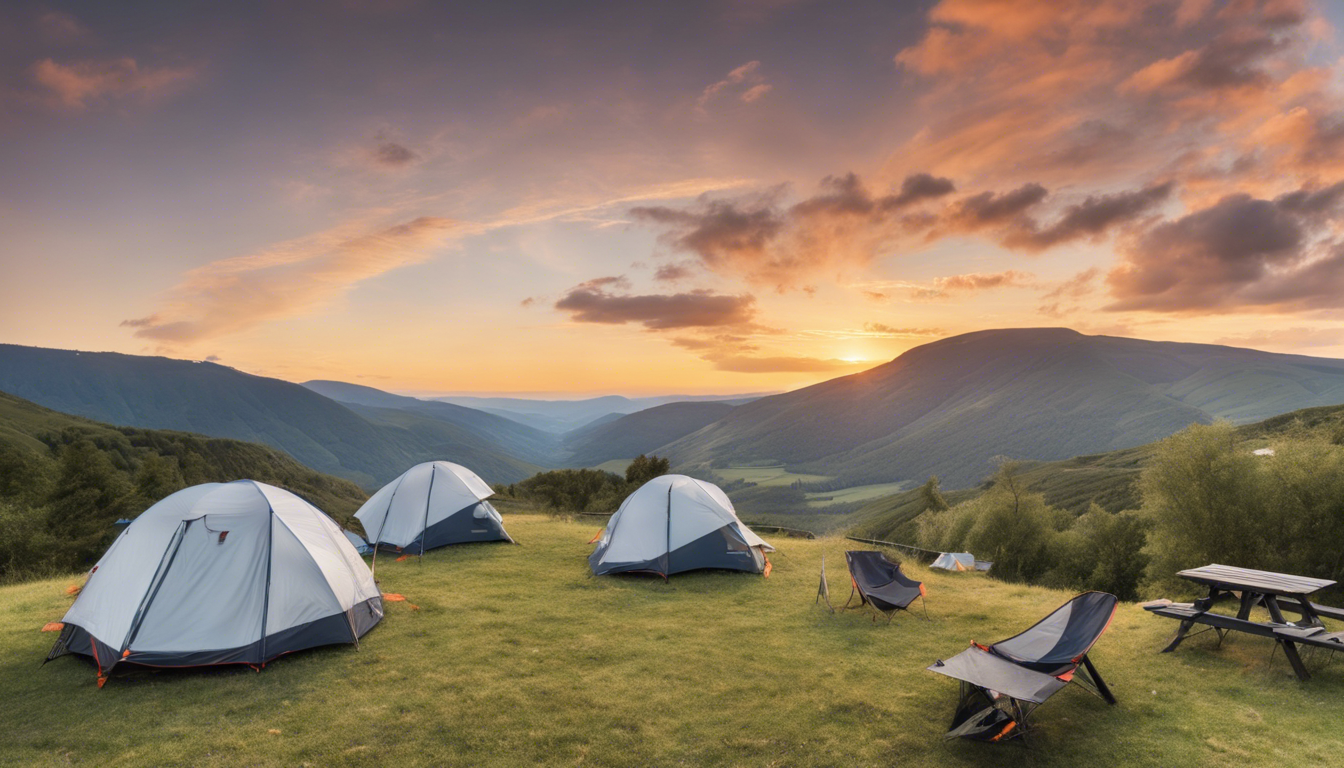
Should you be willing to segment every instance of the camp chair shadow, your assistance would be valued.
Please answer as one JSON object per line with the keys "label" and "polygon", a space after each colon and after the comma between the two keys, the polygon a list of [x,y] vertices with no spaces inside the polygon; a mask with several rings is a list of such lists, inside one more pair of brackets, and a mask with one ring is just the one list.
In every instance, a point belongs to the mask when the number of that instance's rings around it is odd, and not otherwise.
{"label": "camp chair shadow", "polygon": [[[876,612],[873,616],[874,623],[878,613],[886,616],[889,624],[898,610],[908,610],[915,599],[923,600],[925,589],[922,583],[910,579],[901,572],[899,564],[891,562],[881,551],[846,551],[846,558],[851,578],[852,591],[841,611],[868,606]],[[856,593],[861,601],[856,605],[850,605]],[[924,603],[924,613],[927,621],[927,607]]]}
{"label": "camp chair shadow", "polygon": [[1024,632],[989,646],[972,643],[971,647],[951,659],[938,661],[926,669],[960,681],[960,696],[947,739],[958,737],[991,742],[1026,736],[1029,718],[1036,708],[1072,681],[1112,705],[1117,702],[1087,654],[1109,625],[1118,601],[1114,595],[1094,591],[1078,595]]}

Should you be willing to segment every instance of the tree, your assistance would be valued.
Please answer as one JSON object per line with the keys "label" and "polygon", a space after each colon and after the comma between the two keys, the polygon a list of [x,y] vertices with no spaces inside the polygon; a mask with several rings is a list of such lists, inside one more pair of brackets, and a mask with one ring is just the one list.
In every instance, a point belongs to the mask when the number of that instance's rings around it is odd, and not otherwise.
{"label": "tree", "polygon": [[1275,524],[1261,519],[1264,509],[1261,483],[1257,482],[1261,458],[1238,448],[1235,431],[1230,423],[1221,422],[1211,425],[1194,425],[1160,442],[1139,480],[1143,511],[1153,526],[1146,551],[1150,556],[1148,583],[1173,588],[1183,587],[1174,574],[1183,569],[1213,563],[1226,563],[1253,568],[1262,566],[1266,535]]}
{"label": "tree", "polygon": [[77,566],[85,564],[96,558],[115,534],[114,521],[126,514],[132,489],[125,476],[116,469],[107,455],[86,439],[67,444],[61,451],[56,488],[50,498],[49,528],[61,543],[70,565]]}
{"label": "tree", "polygon": [[1125,599],[1136,599],[1149,558],[1144,552],[1150,520],[1134,511],[1110,513],[1093,502],[1087,512],[1076,520],[1072,528],[1059,537],[1053,582],[1059,586],[1106,591]]}
{"label": "tree", "polygon": [[941,492],[939,478],[935,475],[931,475],[926,483],[919,490],[924,509],[939,512],[948,510],[950,506]]}
{"label": "tree", "polygon": [[143,459],[135,478],[136,506],[144,509],[173,493],[186,487],[177,459],[172,457],[165,457],[155,453],[149,453]]}
{"label": "tree", "polygon": [[516,493],[523,497],[542,501],[553,510],[560,511],[581,512],[589,509],[594,499],[608,486],[617,485],[623,488],[625,484],[618,475],[594,469],[568,469],[540,473],[515,484]]}
{"label": "tree", "polygon": [[637,487],[652,479],[668,473],[670,466],[670,461],[666,458],[661,458],[654,455],[646,456],[642,453],[628,465],[625,472],[625,479],[627,483]]}

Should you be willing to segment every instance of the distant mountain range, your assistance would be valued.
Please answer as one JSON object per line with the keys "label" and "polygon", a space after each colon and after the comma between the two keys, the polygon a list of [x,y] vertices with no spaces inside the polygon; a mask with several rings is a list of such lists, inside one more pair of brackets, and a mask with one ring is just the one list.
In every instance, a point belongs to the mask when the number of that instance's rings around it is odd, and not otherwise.
{"label": "distant mountain range", "polygon": [[675,466],[707,468],[742,462],[782,462],[798,472],[835,476],[856,484],[924,479],[936,473],[950,489],[974,484],[991,472],[993,456],[1049,461],[1130,447],[1161,439],[1195,422],[1206,423],[1222,418],[1243,424],[1301,408],[1344,403],[1344,361],[1219,346],[1084,335],[1062,327],[982,331],[949,338],[911,349],[891,362],[857,374],[744,404],[695,432],[655,450],[672,458]]}
{"label": "distant mountain range", "polygon": [[649,446],[659,446],[672,442],[728,415],[736,407],[726,402],[674,402],[610,419],[605,418],[565,434],[563,443],[568,455],[565,463],[574,466],[595,466],[614,459],[630,459],[642,453],[656,452]]}
{"label": "distant mountain range", "polygon": [[181,430],[268,444],[310,466],[373,488],[420,461],[442,457],[469,465],[490,482],[514,482],[544,468],[594,465],[647,453],[669,456],[676,468],[705,473],[734,464],[782,464],[793,472],[827,476],[849,485],[916,481],[937,473],[949,489],[971,486],[990,473],[994,456],[1050,461],[1132,447],[1166,437],[1190,424],[1224,418],[1243,424],[1301,408],[1344,403],[1344,361],[1226,347],[1084,335],[1061,327],[983,331],[926,343],[879,367],[791,392],[763,397],[627,398],[617,396],[568,401],[460,397],[424,400],[342,382],[312,381],[302,385],[251,375],[216,364],[106,353],[89,353],[0,345],[0,390],[56,410],[123,426]]}
{"label": "distant mountain range", "polygon": [[540,444],[552,439],[503,418],[467,410],[455,421],[443,413],[434,417],[412,413],[362,413],[294,383],[247,374],[221,365],[164,358],[0,345],[0,390],[51,409],[116,425],[176,430],[261,443],[283,450],[312,469],[353,480],[366,488],[375,488],[419,461],[448,458],[471,466],[489,482],[515,482],[541,469],[520,457],[529,438]]}
{"label": "distant mountain range", "polygon": [[[563,434],[544,432],[484,411],[436,400],[424,400],[342,382],[315,380],[301,385],[341,403],[369,419],[417,431],[426,429],[425,419],[463,424],[490,431],[502,448],[539,465],[554,467],[592,467],[614,459],[629,459],[687,435],[728,414],[740,400],[704,400],[658,404],[630,413],[608,411]],[[664,397],[635,399],[616,396],[577,401],[534,401],[499,398],[462,398],[478,402],[508,402],[513,407],[549,408],[557,424],[562,418],[576,421],[607,408],[631,408],[668,399]],[[500,427],[498,421],[507,421],[508,427]]]}
{"label": "distant mountain range", "polygon": [[564,434],[589,424],[598,419],[633,413],[675,402],[713,402],[740,405],[765,396],[763,393],[745,395],[715,396],[673,395],[639,398],[630,398],[614,395],[578,400],[546,400],[498,397],[449,396],[432,399],[493,413],[554,434]]}

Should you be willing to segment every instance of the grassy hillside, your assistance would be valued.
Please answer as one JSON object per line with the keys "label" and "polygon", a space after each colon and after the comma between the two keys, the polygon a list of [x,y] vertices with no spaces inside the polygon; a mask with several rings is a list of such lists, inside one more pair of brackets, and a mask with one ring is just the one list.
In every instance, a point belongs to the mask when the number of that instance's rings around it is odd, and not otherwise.
{"label": "grassy hillside", "polygon": [[564,447],[568,455],[566,463],[573,466],[594,466],[613,459],[651,453],[657,448],[691,433],[723,417],[734,408],[729,404],[716,402],[679,402],[653,407],[608,421],[603,420],[567,433],[564,437]]}
{"label": "grassy hillside", "polygon": [[[714,571],[657,578],[589,576],[584,559],[595,525],[511,514],[505,523],[522,544],[449,547],[402,563],[379,558],[381,588],[407,596],[360,644],[292,654],[263,669],[119,672],[99,691],[91,664],[66,657],[39,668],[55,635],[37,631],[68,608],[67,578],[0,588],[0,695],[7,704],[8,727],[0,731],[0,764],[193,765],[513,765],[1068,766],[1262,766],[1331,764],[1344,748],[1337,724],[1344,715],[1344,666],[1312,660],[1313,681],[1298,683],[1280,654],[1271,666],[1269,642],[1248,636],[1229,639],[1218,650],[1212,634],[1191,638],[1176,654],[1157,654],[1174,627],[1126,603],[1092,654],[1120,702],[1114,708],[1075,687],[1061,692],[1035,714],[1036,733],[1030,747],[942,741],[956,695],[956,684],[923,668],[964,649],[971,640],[994,641],[1025,628],[1069,597],[1067,593],[998,583],[979,574],[949,574],[906,565],[928,588],[929,621],[903,614],[890,627],[853,612],[832,616],[812,606],[823,554],[835,598],[845,598],[844,541],[778,539],[771,578]],[[82,713],[94,713],[105,727],[92,727]]]}
{"label": "grassy hillside", "polygon": [[991,472],[993,456],[1048,461],[1127,448],[1158,440],[1194,423],[1208,423],[1220,417],[1244,423],[1299,408],[1344,403],[1344,362],[1208,345],[1164,343],[1080,334],[1068,329],[985,330],[920,346],[875,369],[743,405],[713,424],[657,450],[683,468],[779,462],[796,472],[833,476],[855,485],[905,481],[917,483],[936,473],[949,488],[969,487]]}
{"label": "grassy hillside", "polygon": [[[372,489],[421,461],[443,458],[442,445],[429,444],[407,429],[370,422],[343,405],[294,383],[248,374],[212,363],[106,353],[92,353],[0,345],[0,389],[49,408],[112,424],[154,429],[172,429],[265,444],[282,450],[316,470],[353,480]],[[471,465],[477,457],[490,458],[502,451],[457,444],[455,454],[460,462]],[[527,476],[527,471],[485,477],[489,482],[509,482]]]}
{"label": "grassy hillside", "polygon": [[[51,563],[69,562],[76,539],[95,553],[118,531],[111,526],[118,517],[133,517],[160,498],[189,485],[249,478],[291,490],[346,525],[367,496],[355,483],[318,472],[267,446],[186,433],[112,426],[54,411],[0,392],[0,513],[0,576],[11,578],[17,573],[41,569]],[[83,451],[67,457],[69,450]]]}
{"label": "grassy hillside", "polygon": [[266,446],[187,433],[112,426],[50,410],[0,391],[0,446],[26,452],[39,459],[51,458],[52,449],[81,439],[90,441],[112,456],[113,464],[130,472],[150,454],[179,459],[185,469],[201,474],[190,479],[194,482],[222,482],[237,479],[253,479],[290,490],[302,496],[339,520],[351,516],[368,497],[352,482],[314,471],[280,452]]}
{"label": "grassy hillside", "polygon": [[[1050,462],[1030,462],[1022,465],[1022,477],[1029,491],[1042,493],[1049,505],[1081,515],[1093,502],[1112,512],[1137,508],[1140,503],[1136,482],[1145,463],[1154,453],[1155,445],[1150,444],[1129,449]],[[1272,446],[1277,440],[1319,439],[1344,445],[1344,406],[1326,406],[1301,410],[1238,427],[1236,433],[1244,452]],[[860,508],[847,520],[857,535],[892,541],[909,542],[915,539],[914,521],[925,508],[918,487],[901,493],[878,499]],[[954,505],[977,496],[986,486],[945,492],[948,502]]]}

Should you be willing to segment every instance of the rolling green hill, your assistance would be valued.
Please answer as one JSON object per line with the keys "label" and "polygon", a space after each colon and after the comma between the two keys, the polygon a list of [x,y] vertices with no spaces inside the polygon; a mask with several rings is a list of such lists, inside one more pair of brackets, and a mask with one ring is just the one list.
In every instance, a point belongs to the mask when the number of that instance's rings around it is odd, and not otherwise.
{"label": "rolling green hill", "polygon": [[492,468],[479,473],[489,482],[513,482],[531,474],[535,468],[508,457],[487,435],[477,434],[471,443],[442,431],[432,435],[391,424],[373,422],[339,403],[294,383],[244,373],[215,363],[104,353],[94,353],[0,345],[0,389],[52,409],[116,425],[176,430],[261,443],[277,448],[319,471],[351,479],[368,489],[379,486],[422,460],[450,459],[468,466]]}
{"label": "rolling green hill", "polygon": [[1190,424],[1225,418],[1242,424],[1299,408],[1344,403],[1344,361],[1275,354],[1223,346],[1158,342],[1082,334],[1063,328],[990,330],[949,338],[914,348],[889,363],[864,372],[742,405],[708,426],[656,450],[682,468],[712,468],[738,464],[781,462],[795,472],[831,476],[854,485],[903,481],[918,483],[936,473],[949,489],[974,485],[991,472],[993,457],[1048,461],[1133,447],[1166,437]]}
{"label": "rolling green hill", "polygon": [[601,420],[565,434],[563,446],[567,452],[566,463],[572,466],[595,466],[610,460],[651,453],[660,446],[674,441],[720,419],[733,410],[734,406],[720,402],[677,402],[650,408],[611,420]]}
{"label": "rolling green hill", "polygon": [[[1094,502],[1111,512],[1138,508],[1140,501],[1136,482],[1145,462],[1155,451],[1155,443],[1128,449],[1049,462],[1029,462],[1021,464],[1021,475],[1028,490],[1044,494],[1046,504],[1078,514],[1083,513]],[[1236,431],[1242,449],[1248,451],[1271,446],[1275,441],[1309,438],[1344,444],[1344,406],[1326,406],[1296,411],[1239,427]],[[926,509],[919,488],[875,500],[860,508],[847,519],[855,535],[899,542],[915,541],[915,519]],[[954,505],[975,497],[987,487],[983,485],[944,493],[947,501]]]}
{"label": "rolling green hill", "polygon": [[111,524],[120,517],[134,517],[158,499],[182,488],[201,483],[253,479],[293,491],[347,526],[367,495],[353,482],[314,471],[281,452],[263,445],[180,432],[113,426],[53,411],[12,395],[0,393],[0,524],[0,576],[9,577],[53,564],[70,565],[72,541],[81,540],[91,553],[99,551],[116,531]]}

